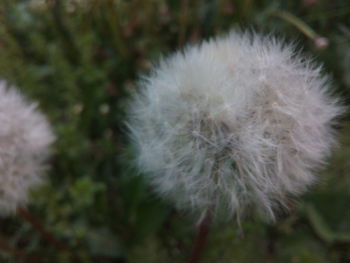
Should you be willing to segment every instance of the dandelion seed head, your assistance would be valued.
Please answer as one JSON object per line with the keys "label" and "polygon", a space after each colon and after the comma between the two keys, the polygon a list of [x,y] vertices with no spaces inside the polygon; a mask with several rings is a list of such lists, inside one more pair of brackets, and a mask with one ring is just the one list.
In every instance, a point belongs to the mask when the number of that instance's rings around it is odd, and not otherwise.
{"label": "dandelion seed head", "polygon": [[37,105],[26,101],[22,96],[14,87],[9,87],[5,81],[0,81],[0,178],[0,214],[4,215],[15,212],[16,208],[26,204],[29,198],[29,191],[33,188],[41,184],[43,180],[43,174],[46,169],[45,163],[50,153],[49,145],[54,141],[54,136],[46,119],[37,109]]}
{"label": "dandelion seed head", "polygon": [[294,47],[275,37],[251,33],[232,32],[228,35],[190,46],[163,60],[153,68],[152,72],[140,82],[140,89],[132,98],[128,123],[133,141],[137,149],[137,165],[158,194],[171,201],[180,209],[192,211],[200,214],[209,210],[215,215],[224,213],[227,218],[244,215],[247,210],[257,211],[269,219],[274,219],[277,208],[287,207],[289,198],[301,194],[316,181],[316,172],[325,162],[335,142],[335,133],[333,127],[336,118],[343,110],[336,99],[331,96],[329,78],[321,73],[322,68],[296,51]]}

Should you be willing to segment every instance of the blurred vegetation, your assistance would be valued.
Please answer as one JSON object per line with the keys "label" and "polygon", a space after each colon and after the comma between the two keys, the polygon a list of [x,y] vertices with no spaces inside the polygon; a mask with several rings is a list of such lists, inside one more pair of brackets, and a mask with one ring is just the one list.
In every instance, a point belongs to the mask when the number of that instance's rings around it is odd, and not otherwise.
{"label": "blurred vegetation", "polygon": [[[137,174],[129,158],[131,152],[123,124],[127,97],[136,86],[137,75],[148,71],[152,62],[189,42],[193,43],[235,28],[253,28],[265,32],[273,31],[297,42],[306,52],[325,65],[325,69],[333,75],[335,91],[341,94],[346,103],[350,89],[350,2],[346,0],[302,0],[290,1],[264,0],[256,1],[206,0],[167,0],[0,0],[0,76],[19,88],[31,98],[39,101],[41,109],[48,114],[58,138],[47,185],[33,193],[33,204],[28,208],[55,237],[64,243],[65,249],[58,249],[42,239],[38,232],[17,216],[0,219],[0,238],[22,253],[16,257],[4,251],[0,251],[0,262],[106,262],[145,263],[184,262],[188,259],[195,234],[194,222],[184,214],[180,214],[157,198]],[[270,225],[248,217],[239,229],[235,222],[213,226],[202,262],[252,262],[317,263],[329,262],[350,263],[350,123],[345,119],[341,128],[340,145],[327,168],[321,175],[322,182],[301,199],[289,215],[282,215],[276,224]]]}

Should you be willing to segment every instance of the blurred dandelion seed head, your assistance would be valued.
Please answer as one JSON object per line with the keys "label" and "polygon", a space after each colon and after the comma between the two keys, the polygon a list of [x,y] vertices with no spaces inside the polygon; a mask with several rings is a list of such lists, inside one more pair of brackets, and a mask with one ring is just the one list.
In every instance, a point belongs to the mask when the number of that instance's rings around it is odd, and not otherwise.
{"label": "blurred dandelion seed head", "polygon": [[49,146],[54,140],[54,136],[46,119],[37,109],[37,104],[27,102],[17,90],[12,87],[7,87],[6,81],[0,81],[0,178],[0,214],[4,215],[14,212],[18,206],[25,205],[28,201],[28,196],[30,189],[42,183],[43,180],[42,175],[46,168],[45,162],[49,155],[50,151]]}
{"label": "blurred dandelion seed head", "polygon": [[315,182],[315,173],[324,163],[332,147],[335,143],[333,126],[335,118],[342,112],[342,107],[338,105],[338,101],[329,95],[330,89],[328,77],[321,74],[322,68],[296,52],[295,47],[271,36],[267,37],[254,33],[231,32],[229,35],[191,46],[167,58],[154,67],[152,73],[140,82],[140,90],[134,96],[130,104],[129,125],[131,135],[137,149],[137,164],[157,193],[174,203],[180,209],[189,210],[200,214],[210,210],[216,215],[224,214],[226,218],[239,217],[249,208],[262,213],[267,218],[274,219],[277,208],[287,207],[288,198],[304,192],[308,186]]}

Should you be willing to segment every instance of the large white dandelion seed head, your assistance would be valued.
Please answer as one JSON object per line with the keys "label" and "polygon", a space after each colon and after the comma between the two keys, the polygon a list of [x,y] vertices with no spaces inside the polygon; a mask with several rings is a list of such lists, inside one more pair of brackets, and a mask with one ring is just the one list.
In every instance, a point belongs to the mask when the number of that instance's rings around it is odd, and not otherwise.
{"label": "large white dandelion seed head", "polygon": [[296,52],[294,47],[274,37],[268,37],[253,33],[231,32],[229,35],[188,47],[183,51],[178,52],[159,63],[153,70],[151,74],[140,82],[140,90],[134,96],[130,104],[129,125],[133,140],[137,148],[137,163],[139,168],[159,194],[175,203],[178,208],[193,211],[200,214],[210,211],[215,215],[223,213],[228,219],[235,215],[239,217],[249,209],[260,212],[268,218],[274,219],[276,208],[287,207],[288,198],[304,192],[316,180],[315,173],[325,161],[334,143],[334,119],[343,111],[337,100],[329,95],[330,87],[328,77],[321,74],[322,68]]}
{"label": "large white dandelion seed head", "polygon": [[46,119],[36,108],[36,104],[27,102],[17,90],[12,87],[8,87],[5,81],[0,81],[0,215],[6,215],[14,212],[18,206],[25,205],[28,201],[29,195],[29,191],[42,183],[43,179],[42,175],[46,168],[45,162],[50,154],[49,146],[54,140],[54,136]]}

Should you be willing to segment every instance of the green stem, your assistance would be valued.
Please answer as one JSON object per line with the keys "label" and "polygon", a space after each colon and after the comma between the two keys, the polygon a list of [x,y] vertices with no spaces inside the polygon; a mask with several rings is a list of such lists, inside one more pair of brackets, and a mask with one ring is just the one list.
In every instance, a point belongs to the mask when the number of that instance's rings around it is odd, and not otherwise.
{"label": "green stem", "polygon": [[189,10],[189,4],[188,0],[182,0],[181,3],[181,8],[179,26],[179,34],[178,43],[179,47],[182,47],[184,44],[186,36],[188,20]]}
{"label": "green stem", "polygon": [[300,19],[297,17],[288,12],[282,11],[275,11],[271,14],[282,19],[288,22],[293,25],[297,28],[304,34],[308,37],[313,40],[318,37],[318,35],[313,29]]}
{"label": "green stem", "polygon": [[321,50],[328,46],[328,39],[317,34],[313,29],[300,19],[297,17],[288,12],[282,11],[275,11],[271,14],[282,19],[288,22],[293,25],[298,29],[305,35],[313,41],[316,48]]}

